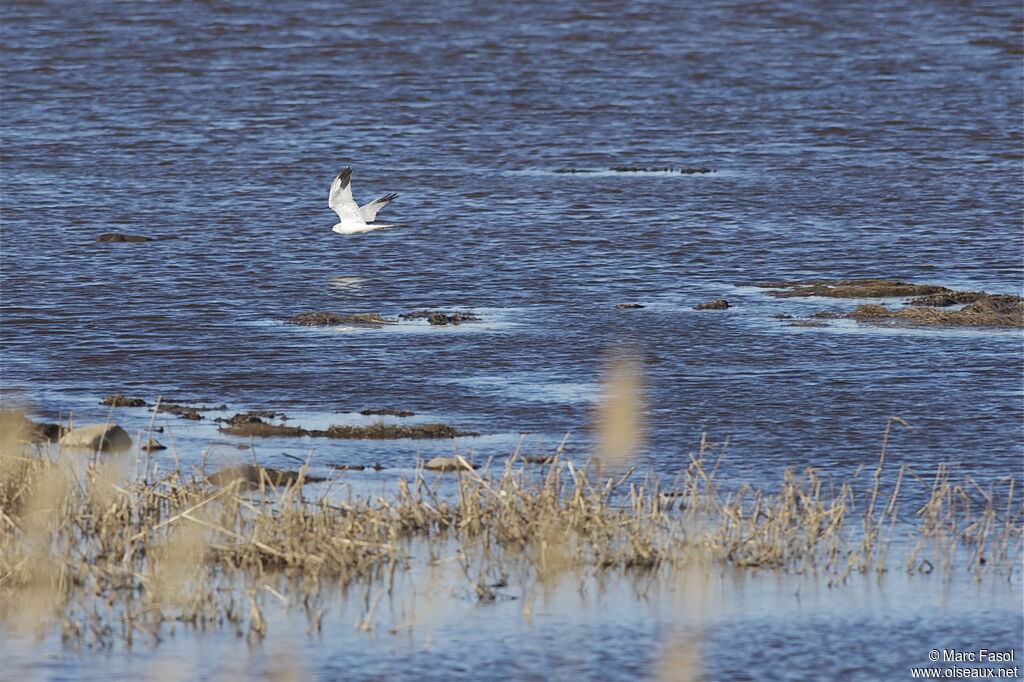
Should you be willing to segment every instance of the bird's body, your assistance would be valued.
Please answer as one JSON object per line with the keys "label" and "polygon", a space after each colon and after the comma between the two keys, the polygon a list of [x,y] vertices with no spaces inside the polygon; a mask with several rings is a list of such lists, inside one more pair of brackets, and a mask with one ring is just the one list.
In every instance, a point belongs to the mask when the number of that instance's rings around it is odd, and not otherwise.
{"label": "bird's body", "polygon": [[332,183],[329,194],[329,206],[338,214],[340,221],[332,227],[333,231],[342,234],[355,234],[392,227],[392,225],[369,224],[373,223],[379,210],[398,196],[393,192],[377,199],[361,207],[354,200],[351,189],[351,179],[352,171],[350,167],[346,167],[337,175]]}

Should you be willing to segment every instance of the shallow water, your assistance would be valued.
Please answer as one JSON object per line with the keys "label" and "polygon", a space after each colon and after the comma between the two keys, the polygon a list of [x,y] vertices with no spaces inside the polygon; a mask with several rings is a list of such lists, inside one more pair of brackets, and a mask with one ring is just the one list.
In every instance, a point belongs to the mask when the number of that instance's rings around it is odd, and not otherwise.
{"label": "shallow water", "polygon": [[[960,585],[954,590],[934,576],[856,576],[844,588],[829,588],[812,576],[782,576],[754,571],[670,572],[658,579],[601,577],[572,573],[550,584],[503,588],[495,602],[478,603],[457,568],[432,570],[426,591],[412,592],[401,573],[392,598],[383,586],[350,588],[346,598],[329,598],[313,607],[326,609],[322,633],[307,634],[308,623],[297,600],[284,608],[269,595],[263,604],[271,635],[254,645],[228,628],[198,634],[183,628],[157,646],[141,636],[129,655],[122,648],[89,654],[83,669],[83,654],[60,650],[53,640],[31,648],[28,637],[9,635],[0,650],[17,679],[248,679],[269,676],[273,679],[458,680],[499,679],[546,680],[623,680],[642,679],[781,680],[844,679],[869,681],[911,679],[911,667],[1019,667],[1020,612],[1006,597],[1021,601],[1020,587]],[[1005,651],[1015,648],[1016,663],[930,663],[930,650]],[[369,632],[359,628],[375,601]],[[39,657],[39,650],[57,652]]]}
{"label": "shallow water", "polygon": [[[772,316],[850,310],[858,301],[772,298],[749,282],[793,278],[891,277],[964,289],[1021,294],[1021,7],[1012,2],[840,4],[806,2],[633,4],[629,9],[571,1],[482,8],[476,3],[189,2],[184,4],[92,2],[78,7],[46,0],[4,4],[3,43],[2,385],[7,404],[28,401],[40,418],[73,412],[81,423],[108,417],[98,400],[111,393],[285,411],[295,424],[359,423],[358,410],[389,405],[485,435],[454,446],[481,458],[506,455],[526,432],[525,450],[550,451],[569,432],[569,455],[585,458],[603,361],[609,349],[628,344],[642,354],[649,408],[645,462],[672,478],[706,431],[711,441],[728,441],[722,479],[771,486],[785,467],[819,466],[841,475],[876,462],[887,417],[895,414],[914,426],[891,434],[888,461],[926,473],[949,461],[985,484],[1021,471],[1021,341],[1019,332],[984,329],[886,329],[849,322],[800,329]],[[451,443],[302,441],[256,443],[258,457],[274,465],[311,454],[314,465],[376,462],[409,471],[417,458],[451,453]],[[347,238],[333,233],[326,198],[331,177],[353,165],[355,197],[364,202],[392,190],[400,195],[379,217],[406,227]],[[418,322],[372,329],[316,329],[285,324],[296,313],[313,311],[399,313],[418,308],[475,311],[483,322],[449,329]],[[192,464],[212,445],[226,459],[249,456],[205,426],[170,418],[179,459]],[[615,166],[710,167],[708,174],[610,173]],[[105,231],[175,238],[151,243],[96,243]],[[654,634],[612,627],[606,634],[647,651]],[[118,409],[115,417],[132,430],[147,428],[147,411]],[[694,311],[691,306],[722,297],[734,305],[728,311]]]}

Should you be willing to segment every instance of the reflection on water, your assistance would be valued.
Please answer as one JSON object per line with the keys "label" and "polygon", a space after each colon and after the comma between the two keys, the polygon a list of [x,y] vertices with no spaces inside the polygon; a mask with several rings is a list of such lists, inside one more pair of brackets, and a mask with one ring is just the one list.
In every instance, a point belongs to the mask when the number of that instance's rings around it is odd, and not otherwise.
{"label": "reflection on water", "polygon": [[456,560],[431,564],[418,561],[399,573],[390,592],[381,585],[355,586],[346,595],[328,594],[314,609],[325,613],[318,629],[308,636],[309,622],[300,603],[284,604],[268,594],[262,603],[269,630],[266,640],[254,645],[233,634],[182,629],[155,648],[146,642],[112,656],[92,657],[89,668],[81,668],[78,654],[61,651],[55,638],[31,646],[24,636],[7,637],[0,645],[7,668],[19,679],[57,679],[69,674],[80,680],[139,678],[184,679],[281,676],[288,680],[356,675],[362,679],[434,680],[495,678],[508,679],[671,679],[814,679],[833,669],[845,680],[908,679],[910,666],[929,666],[928,652],[934,648],[1007,650],[1019,647],[1024,620],[1015,606],[1023,596],[1019,579],[1011,589],[933,576],[855,576],[846,586],[828,587],[816,577],[741,570],[724,572],[682,568],[667,576],[622,578],[611,574],[566,574],[548,583],[497,589],[497,599],[481,604]]}
{"label": "reflection on water", "polygon": [[327,280],[328,287],[339,290],[348,290],[361,288],[366,280],[366,278],[360,277],[350,277],[338,276],[336,277],[332,277]]}

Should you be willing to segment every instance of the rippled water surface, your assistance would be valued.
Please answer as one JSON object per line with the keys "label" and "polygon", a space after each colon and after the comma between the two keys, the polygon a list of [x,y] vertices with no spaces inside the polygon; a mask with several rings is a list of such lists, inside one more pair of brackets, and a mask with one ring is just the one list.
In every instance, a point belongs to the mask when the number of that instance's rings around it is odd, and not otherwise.
{"label": "rippled water surface", "polygon": [[[891,461],[927,472],[948,461],[985,482],[1021,473],[1021,339],[1018,332],[980,328],[883,329],[843,321],[824,327],[792,327],[775,315],[850,310],[858,301],[772,298],[750,282],[785,279],[879,277],[1003,293],[1021,293],[1021,6],[1014,2],[769,3],[561,3],[97,2],[40,1],[4,3],[3,22],[2,380],[8,400],[29,400],[40,417],[106,418],[98,400],[113,392],[284,411],[299,424],[358,423],[363,408],[391,406],[484,435],[457,445],[482,457],[507,454],[525,432],[528,447],[551,448],[569,431],[571,452],[585,458],[602,363],[609,349],[628,344],[642,355],[649,411],[643,460],[668,477],[687,462],[701,435],[728,444],[722,477],[767,486],[787,467],[819,466],[841,473],[875,462],[888,416],[909,422],[890,439]],[[447,442],[267,443],[266,455],[314,453],[314,464],[379,461],[398,469],[453,447]],[[404,228],[353,236],[334,235],[326,195],[332,176],[351,164],[357,201],[398,192],[379,218]],[[296,327],[285,320],[301,311],[370,312],[390,317],[418,308],[476,311],[482,323],[439,329],[420,321],[367,329]],[[637,648],[642,671],[656,630],[608,628],[602,635]],[[176,420],[182,458],[195,458],[213,432]],[[711,173],[611,172],[618,166],[708,168]],[[173,238],[149,243],[97,243],[106,232]],[[136,429],[149,422],[146,410],[124,410],[118,419]],[[733,305],[727,311],[694,311],[693,305],[722,297]],[[639,674],[621,660],[605,670],[614,678]],[[1004,628],[1019,635],[1019,615],[1000,612]],[[389,676],[364,662],[364,677]]]}

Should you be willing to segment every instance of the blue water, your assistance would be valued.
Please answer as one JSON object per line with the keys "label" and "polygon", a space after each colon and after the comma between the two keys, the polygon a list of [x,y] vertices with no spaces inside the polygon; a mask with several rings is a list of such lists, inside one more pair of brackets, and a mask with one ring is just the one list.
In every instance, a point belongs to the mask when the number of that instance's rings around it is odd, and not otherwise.
{"label": "blue water", "polygon": [[[688,461],[702,434],[727,445],[722,480],[771,486],[785,467],[817,466],[842,475],[876,461],[889,415],[907,420],[890,438],[889,462],[925,473],[948,461],[985,484],[1022,473],[1020,332],[989,329],[885,329],[842,321],[823,328],[792,327],[774,315],[850,310],[858,301],[776,299],[746,283],[782,279],[880,277],[1003,293],[1022,291],[1022,9],[1018,3],[637,2],[624,6],[573,1],[486,6],[468,2],[89,2],[42,1],[5,3],[2,19],[2,385],[7,403],[28,402],[38,417],[107,418],[99,399],[115,393],[289,413],[294,424],[358,423],[360,409],[390,406],[485,435],[454,445],[479,457],[505,456],[527,432],[527,448],[549,451],[569,432],[571,455],[585,458],[604,359],[624,345],[640,353],[646,386],[648,439],[640,458],[669,479]],[[264,444],[258,452],[272,464],[313,452],[313,465],[380,462],[399,471],[452,448],[452,443],[303,441]],[[370,312],[390,317],[417,308],[476,311],[483,322],[450,329],[414,322],[374,329],[316,329],[285,323],[301,311]],[[405,227],[358,236],[334,235],[326,195],[333,175],[351,165],[356,200],[398,192],[379,219]],[[195,462],[211,442],[230,456],[231,441],[206,425],[173,420],[182,460]],[[709,168],[702,174],[610,172],[616,166]],[[108,231],[173,239],[144,243],[97,243]],[[146,428],[148,411],[121,409],[117,418],[132,429]],[[694,311],[693,305],[723,297],[734,306],[726,311]]]}

